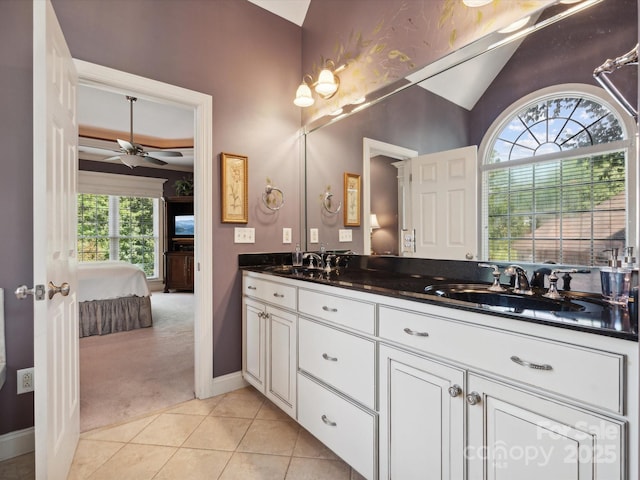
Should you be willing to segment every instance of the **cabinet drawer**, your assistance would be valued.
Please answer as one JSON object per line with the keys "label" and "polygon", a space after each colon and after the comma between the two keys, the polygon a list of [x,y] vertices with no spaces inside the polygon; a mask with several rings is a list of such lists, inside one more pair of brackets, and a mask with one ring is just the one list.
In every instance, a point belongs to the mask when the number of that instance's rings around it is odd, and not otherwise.
{"label": "cabinet drawer", "polygon": [[266,302],[290,309],[296,309],[296,288],[291,286],[256,278],[249,276],[243,276],[243,291],[244,295],[260,299]]}
{"label": "cabinet drawer", "polygon": [[373,479],[375,474],[374,455],[376,448],[376,418],[375,414],[365,411],[309,379],[305,375],[298,374],[298,422],[311,433],[362,475],[368,479]]}
{"label": "cabinet drawer", "polygon": [[624,371],[624,355],[570,345],[462,323],[422,314],[389,308],[381,307],[379,313],[379,337],[432,354],[453,359],[467,365],[554,393],[575,399],[583,403],[607,409],[617,413],[623,413]]}
{"label": "cabinet drawer", "polygon": [[337,296],[299,289],[298,296],[299,311],[306,314],[333,322],[344,326],[365,332],[373,335],[375,330],[375,309],[374,304],[359,301]]}
{"label": "cabinet drawer", "polygon": [[299,335],[298,339],[299,351],[298,366],[302,369],[372,409],[375,407],[375,342],[319,324],[315,322],[300,318],[299,323]]}

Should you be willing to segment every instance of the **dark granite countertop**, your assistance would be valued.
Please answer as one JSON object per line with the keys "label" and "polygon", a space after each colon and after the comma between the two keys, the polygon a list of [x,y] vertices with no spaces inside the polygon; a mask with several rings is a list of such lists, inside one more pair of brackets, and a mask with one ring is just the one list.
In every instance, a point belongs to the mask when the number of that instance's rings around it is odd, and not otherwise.
{"label": "dark granite countertop", "polygon": [[[598,294],[579,292],[560,292],[566,298],[561,301],[551,302],[541,296],[544,290],[537,292],[534,296],[521,298],[525,303],[529,300],[553,303],[549,310],[540,309],[516,308],[512,306],[490,305],[455,299],[437,295],[438,286],[447,286],[459,284],[490,285],[487,273],[477,267],[477,262],[431,261],[427,264],[419,259],[412,259],[411,268],[407,268],[407,259],[371,261],[365,256],[350,256],[345,265],[330,273],[291,268],[290,254],[240,254],[239,265],[241,269],[308,282],[367,292],[375,294],[508,318],[613,337],[633,341],[638,341],[638,319],[636,305],[632,300],[628,308],[607,304]],[[431,293],[425,293],[425,287],[436,286]],[[507,292],[513,299],[518,300],[517,295]],[[422,263],[418,269],[413,269],[415,263]],[[288,268],[281,268],[288,263]]]}

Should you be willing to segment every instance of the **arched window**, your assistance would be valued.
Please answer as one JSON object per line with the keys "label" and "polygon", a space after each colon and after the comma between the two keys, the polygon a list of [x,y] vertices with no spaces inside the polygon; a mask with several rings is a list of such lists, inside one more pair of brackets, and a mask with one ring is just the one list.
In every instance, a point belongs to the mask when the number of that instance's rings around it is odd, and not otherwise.
{"label": "arched window", "polygon": [[629,161],[634,152],[633,123],[626,123],[625,115],[605,99],[606,94],[598,88],[586,85],[563,85],[535,92],[511,106],[494,122],[481,146],[482,245],[484,258],[496,261],[547,262],[582,265],[602,265],[605,256],[601,251],[615,247],[622,249],[627,245],[629,210],[636,212],[627,195],[636,189],[629,181]]}

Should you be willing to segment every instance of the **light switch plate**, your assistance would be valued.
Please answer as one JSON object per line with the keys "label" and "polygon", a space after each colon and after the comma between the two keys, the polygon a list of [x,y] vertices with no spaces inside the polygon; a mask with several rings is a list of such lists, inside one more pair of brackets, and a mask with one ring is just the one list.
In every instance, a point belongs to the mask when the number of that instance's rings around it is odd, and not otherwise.
{"label": "light switch plate", "polygon": [[292,242],[292,229],[287,227],[284,227],[282,231],[282,240],[283,244],[291,244]]}
{"label": "light switch plate", "polygon": [[309,243],[318,243],[319,240],[318,235],[318,229],[316,228],[311,228],[310,230]]}
{"label": "light switch plate", "polygon": [[339,229],[339,242],[351,242],[352,240],[352,230],[350,229]]}
{"label": "light switch plate", "polygon": [[255,243],[255,229],[250,227],[234,227],[234,243]]}

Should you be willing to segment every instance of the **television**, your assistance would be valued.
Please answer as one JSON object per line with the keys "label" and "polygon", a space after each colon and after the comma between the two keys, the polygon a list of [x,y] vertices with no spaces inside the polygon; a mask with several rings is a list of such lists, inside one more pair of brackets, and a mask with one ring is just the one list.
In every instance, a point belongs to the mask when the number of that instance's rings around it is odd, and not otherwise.
{"label": "television", "polygon": [[183,236],[187,237],[190,236],[194,236],[194,214],[189,214],[187,215],[176,215],[174,218],[174,236]]}

